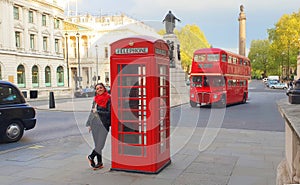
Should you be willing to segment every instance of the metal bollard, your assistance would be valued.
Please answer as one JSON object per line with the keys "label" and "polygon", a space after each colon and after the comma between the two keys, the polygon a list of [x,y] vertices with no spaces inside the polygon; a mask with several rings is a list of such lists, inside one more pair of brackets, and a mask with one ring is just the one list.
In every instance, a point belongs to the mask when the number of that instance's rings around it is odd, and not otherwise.
{"label": "metal bollard", "polygon": [[55,108],[55,103],[54,94],[55,93],[51,92],[49,94],[49,106],[50,110],[51,108]]}

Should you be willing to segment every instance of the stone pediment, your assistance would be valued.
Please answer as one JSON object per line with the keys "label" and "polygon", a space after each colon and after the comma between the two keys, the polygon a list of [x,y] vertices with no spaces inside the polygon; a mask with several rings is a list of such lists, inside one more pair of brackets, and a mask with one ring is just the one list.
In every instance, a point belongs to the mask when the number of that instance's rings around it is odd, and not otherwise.
{"label": "stone pediment", "polygon": [[62,32],[61,31],[58,31],[54,32],[54,37],[63,37]]}
{"label": "stone pediment", "polygon": [[29,32],[38,33],[38,29],[34,26],[30,27],[28,30]]}
{"label": "stone pediment", "polygon": [[46,35],[49,36],[50,34],[50,32],[46,29],[42,31],[42,35]]}
{"label": "stone pediment", "polygon": [[14,26],[15,29],[24,30],[24,26],[18,22],[19,23],[15,23]]}
{"label": "stone pediment", "polygon": [[72,22],[64,21],[64,30],[69,31],[80,31],[78,30],[82,31],[86,31],[91,30],[89,31],[93,30],[89,28],[88,27],[77,24]]}

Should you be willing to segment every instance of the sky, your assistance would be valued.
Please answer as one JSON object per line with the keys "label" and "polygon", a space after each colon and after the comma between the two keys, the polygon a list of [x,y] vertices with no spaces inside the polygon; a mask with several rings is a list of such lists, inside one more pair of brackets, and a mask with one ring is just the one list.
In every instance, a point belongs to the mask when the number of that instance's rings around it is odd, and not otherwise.
{"label": "sky", "polygon": [[[77,9],[79,13],[88,13],[96,15],[105,14],[113,14],[124,13],[133,18],[144,22],[151,25],[160,25],[164,28],[162,21],[170,9],[174,15],[182,21],[180,22],[176,22],[176,30],[188,24],[195,24],[203,31],[206,38],[212,46],[230,50],[235,50],[238,46],[238,42],[239,24],[238,19],[240,11],[240,5],[244,5],[244,11],[246,15],[246,48],[249,49],[252,40],[267,39],[268,36],[267,29],[274,28],[274,26],[284,14],[291,14],[300,10],[300,0],[214,0],[131,0],[77,0]],[[70,9],[75,10],[76,0],[70,0]]]}

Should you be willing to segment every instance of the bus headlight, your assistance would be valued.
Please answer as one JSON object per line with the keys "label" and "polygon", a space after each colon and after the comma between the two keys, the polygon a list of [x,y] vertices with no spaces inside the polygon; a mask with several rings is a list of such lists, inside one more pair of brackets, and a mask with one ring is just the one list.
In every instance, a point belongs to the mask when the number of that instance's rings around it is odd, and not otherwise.
{"label": "bus headlight", "polygon": [[216,95],[215,93],[213,96],[214,99],[217,99],[218,97],[217,93]]}

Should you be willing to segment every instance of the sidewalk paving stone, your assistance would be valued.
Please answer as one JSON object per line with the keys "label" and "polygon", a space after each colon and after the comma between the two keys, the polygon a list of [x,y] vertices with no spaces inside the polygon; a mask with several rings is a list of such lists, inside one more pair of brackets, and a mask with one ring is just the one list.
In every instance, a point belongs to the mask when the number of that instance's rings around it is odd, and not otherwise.
{"label": "sidewalk paving stone", "polygon": [[[164,169],[158,174],[146,174],[115,171],[110,171],[111,159],[111,138],[108,137],[103,153],[104,159],[104,168],[100,170],[92,170],[85,157],[91,152],[93,146],[91,135],[84,129],[81,135],[75,135],[63,138],[59,138],[40,143],[13,151],[3,152],[0,155],[0,179],[1,185],[28,185],[96,185],[101,184],[110,185],[151,185],[155,184],[168,185],[274,185],[276,178],[276,170],[277,166],[284,156],[284,142],[285,138],[283,132],[276,132],[248,130],[228,129],[221,128],[212,142],[205,150],[200,151],[199,147],[205,128],[183,127],[179,125],[175,127],[171,127],[171,164]],[[75,106],[77,111],[88,111],[90,106],[80,101],[79,103],[65,103],[64,105],[58,104],[54,111],[74,111],[73,108],[66,110],[68,106]],[[46,105],[38,106],[38,110],[47,109]]]}

